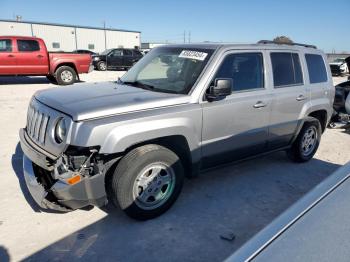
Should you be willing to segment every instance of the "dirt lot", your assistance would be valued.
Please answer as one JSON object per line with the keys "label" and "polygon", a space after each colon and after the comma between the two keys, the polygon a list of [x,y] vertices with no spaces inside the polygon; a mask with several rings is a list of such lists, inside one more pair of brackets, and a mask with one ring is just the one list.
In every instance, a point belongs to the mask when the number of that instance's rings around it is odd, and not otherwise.
{"label": "dirt lot", "polygon": [[[18,130],[25,125],[26,109],[30,98],[36,90],[47,88],[58,88],[41,77],[0,78],[0,121],[1,125],[0,140],[1,147],[0,156],[0,261],[25,259],[29,261],[72,261],[81,259],[85,261],[167,261],[222,261],[284,210],[328,176],[341,165],[350,160],[350,135],[340,130],[326,130],[319,149],[314,159],[305,164],[294,164],[288,160],[283,152],[277,153],[254,160],[224,167],[201,174],[198,178],[186,181],[184,189],[176,204],[164,215],[151,221],[139,222],[129,219],[121,211],[108,207],[102,210],[97,208],[89,211],[81,210],[64,214],[41,212],[29,197],[22,175],[22,154],[18,142]],[[93,72],[80,80],[88,82],[95,81],[115,80],[123,72]],[[222,240],[219,236],[234,233],[236,237],[233,241]],[[334,82],[339,82],[343,80],[338,78]]]}

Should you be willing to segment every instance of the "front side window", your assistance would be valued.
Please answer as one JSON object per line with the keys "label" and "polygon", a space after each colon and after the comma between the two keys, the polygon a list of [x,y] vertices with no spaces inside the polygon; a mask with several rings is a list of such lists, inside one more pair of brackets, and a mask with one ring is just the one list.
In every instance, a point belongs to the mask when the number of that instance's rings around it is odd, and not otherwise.
{"label": "front side window", "polygon": [[114,56],[122,56],[123,54],[122,50],[116,50],[112,51],[113,52],[109,55]]}
{"label": "front side window", "polygon": [[302,70],[300,64],[299,55],[295,53],[281,52],[275,52],[270,54],[271,58],[272,65],[273,71],[274,87],[280,87],[294,85],[298,85],[303,84]]}
{"label": "front side window", "polygon": [[18,50],[19,51],[24,52],[28,52],[39,51],[40,49],[38,41],[34,40],[17,40]]}
{"label": "front side window", "polygon": [[12,50],[12,41],[9,39],[0,39],[0,52],[11,52]]}
{"label": "front side window", "polygon": [[241,91],[262,88],[264,87],[264,73],[263,58],[261,53],[241,53],[239,54],[233,54],[227,55],[220,66],[218,71],[216,74],[214,79],[219,78],[231,78],[233,81],[233,91]]}
{"label": "front side window", "polygon": [[211,56],[214,50],[212,49],[186,48],[170,47],[158,47],[150,52],[131,68],[121,79],[123,83],[138,87],[160,92],[184,94],[188,94],[192,88]]}
{"label": "front side window", "polygon": [[324,61],[321,55],[311,54],[305,54],[305,57],[308,69],[309,75],[310,83],[316,83],[327,82],[327,75],[326,68],[324,62]]}
{"label": "front side window", "polygon": [[130,50],[125,49],[124,51],[123,51],[125,56],[131,56],[132,55],[132,51]]}

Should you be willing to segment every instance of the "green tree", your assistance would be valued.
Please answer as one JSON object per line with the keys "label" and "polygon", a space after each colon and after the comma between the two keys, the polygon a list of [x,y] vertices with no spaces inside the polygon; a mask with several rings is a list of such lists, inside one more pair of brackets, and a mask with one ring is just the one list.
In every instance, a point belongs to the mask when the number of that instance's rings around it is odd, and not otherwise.
{"label": "green tree", "polygon": [[274,38],[273,41],[277,43],[284,44],[292,44],[293,42],[289,37],[285,36],[278,36]]}

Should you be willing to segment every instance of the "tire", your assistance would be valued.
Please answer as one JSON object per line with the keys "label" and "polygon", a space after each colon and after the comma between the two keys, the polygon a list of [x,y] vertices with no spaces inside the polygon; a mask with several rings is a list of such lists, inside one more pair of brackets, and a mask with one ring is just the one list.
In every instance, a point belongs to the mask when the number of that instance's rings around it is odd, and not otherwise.
{"label": "tire", "polygon": [[105,62],[106,61],[100,61],[99,63],[98,61],[97,68],[99,71],[106,71],[107,70],[107,66]]}
{"label": "tire", "polygon": [[313,157],[317,150],[320,143],[322,132],[320,122],[315,118],[310,118],[309,121],[305,122],[302,128],[299,133],[297,139],[293,143],[291,148],[287,152],[288,157],[295,162],[307,162]]}
{"label": "tire", "polygon": [[69,85],[73,84],[76,80],[77,79],[77,75],[75,71],[72,67],[68,66],[60,66],[56,71],[56,79],[58,84],[61,85]]}
{"label": "tire", "polygon": [[119,162],[115,170],[112,178],[111,197],[115,205],[120,207],[128,216],[138,220],[145,220],[154,218],[162,214],[171,207],[179,195],[183,186],[184,176],[184,172],[182,164],[179,158],[175,153],[164,147],[158,145],[150,144],[132,150]]}
{"label": "tire", "polygon": [[47,75],[46,78],[52,83],[57,84],[56,78],[52,75]]}

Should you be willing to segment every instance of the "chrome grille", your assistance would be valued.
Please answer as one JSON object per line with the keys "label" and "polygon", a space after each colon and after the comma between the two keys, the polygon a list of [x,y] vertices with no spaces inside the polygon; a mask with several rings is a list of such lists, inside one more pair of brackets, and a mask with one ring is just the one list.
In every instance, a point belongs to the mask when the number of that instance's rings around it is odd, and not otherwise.
{"label": "chrome grille", "polygon": [[41,112],[36,108],[32,106],[34,105],[30,105],[28,109],[27,120],[27,133],[32,140],[42,145],[46,144],[45,143],[45,135],[47,127],[49,120],[50,117],[43,112]]}

